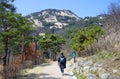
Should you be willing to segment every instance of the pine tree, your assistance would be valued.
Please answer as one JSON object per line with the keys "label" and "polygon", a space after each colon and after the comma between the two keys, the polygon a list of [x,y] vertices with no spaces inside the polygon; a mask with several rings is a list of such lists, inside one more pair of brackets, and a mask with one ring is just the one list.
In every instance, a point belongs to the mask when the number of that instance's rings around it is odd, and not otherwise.
{"label": "pine tree", "polygon": [[[8,63],[10,62],[6,62],[9,60],[9,56],[7,55],[11,52],[10,51],[14,53],[15,54],[17,54],[19,51],[19,54],[21,49],[24,50],[24,46],[27,45],[29,45],[27,44],[31,41],[30,38],[31,38],[30,34],[32,31],[31,27],[30,29],[31,24],[26,18],[15,12],[16,11],[15,7],[11,4],[9,3],[14,0],[10,0],[12,1],[8,1],[0,3],[1,4],[0,7],[0,35],[1,39],[0,37],[0,42],[3,47],[4,51],[4,55],[5,54],[3,58],[3,64],[4,66]],[[8,60],[7,58],[8,56]],[[23,54],[23,51],[22,52]]]}

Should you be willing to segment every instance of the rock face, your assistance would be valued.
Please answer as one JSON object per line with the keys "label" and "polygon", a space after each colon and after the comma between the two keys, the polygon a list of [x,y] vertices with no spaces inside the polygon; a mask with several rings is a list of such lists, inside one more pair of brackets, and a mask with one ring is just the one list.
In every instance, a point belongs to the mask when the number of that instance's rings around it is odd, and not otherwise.
{"label": "rock face", "polygon": [[47,10],[43,10],[40,12],[36,12],[31,14],[25,17],[29,18],[27,19],[34,23],[33,27],[45,27],[54,28],[52,27],[59,28],[64,28],[62,27],[67,26],[75,23],[76,22],[77,22],[82,19],[80,18],[72,12],[69,10],[64,10],[50,9],[45,9]]}

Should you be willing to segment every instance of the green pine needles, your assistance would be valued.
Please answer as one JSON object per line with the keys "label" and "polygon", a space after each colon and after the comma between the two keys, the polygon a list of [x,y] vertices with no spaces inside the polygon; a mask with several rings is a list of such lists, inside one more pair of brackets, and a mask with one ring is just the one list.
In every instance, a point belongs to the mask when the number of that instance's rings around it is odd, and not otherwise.
{"label": "green pine needles", "polygon": [[98,26],[94,25],[95,26],[87,27],[83,28],[78,31],[74,36],[70,44],[70,47],[75,50],[79,51],[82,50],[89,45],[94,42],[94,41],[99,39],[105,32],[106,31],[102,28]]}

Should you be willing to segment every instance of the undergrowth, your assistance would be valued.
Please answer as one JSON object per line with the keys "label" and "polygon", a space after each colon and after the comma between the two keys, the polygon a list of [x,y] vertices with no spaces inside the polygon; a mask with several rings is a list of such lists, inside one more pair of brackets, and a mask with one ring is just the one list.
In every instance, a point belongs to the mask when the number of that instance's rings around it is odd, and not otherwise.
{"label": "undergrowth", "polygon": [[86,79],[87,77],[77,72],[76,69],[73,69],[73,71],[74,75],[78,78],[76,79]]}
{"label": "undergrowth", "polygon": [[93,61],[98,62],[104,62],[112,59],[118,56],[120,56],[120,53],[112,52],[107,51],[104,51],[100,52],[89,58],[92,58]]}

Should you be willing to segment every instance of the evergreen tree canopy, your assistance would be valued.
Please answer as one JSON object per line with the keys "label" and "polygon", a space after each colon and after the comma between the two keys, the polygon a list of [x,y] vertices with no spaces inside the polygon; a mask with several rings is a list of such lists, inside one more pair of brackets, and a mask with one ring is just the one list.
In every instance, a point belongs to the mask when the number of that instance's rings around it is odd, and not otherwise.
{"label": "evergreen tree canopy", "polygon": [[62,36],[55,34],[49,34],[44,36],[46,37],[44,39],[43,36],[40,36],[39,41],[39,45],[41,49],[45,50],[49,48],[51,49],[55,49],[60,45],[64,43],[65,41]]}
{"label": "evergreen tree canopy", "polygon": [[98,26],[91,26],[93,27],[89,27],[83,28],[76,33],[73,38],[70,45],[71,48],[78,51],[82,50],[86,47],[92,43],[96,40],[99,40],[97,39],[101,37],[101,35],[103,35],[105,31],[104,30],[104,29]]}
{"label": "evergreen tree canopy", "polygon": [[1,3],[0,6],[0,42],[2,46],[1,49],[2,54],[3,52],[3,51],[7,53],[8,49],[7,51],[8,47],[10,47],[10,50],[14,53],[18,52],[18,50],[20,54],[20,50],[23,48],[21,48],[22,46],[21,44],[25,45],[29,44],[27,43],[31,41],[30,40],[29,38],[33,37],[31,36],[30,35],[31,31],[32,33],[32,28],[30,26],[33,24],[31,23],[27,20],[28,19],[24,17],[19,14],[15,13],[15,9],[16,10],[14,6],[11,4],[9,4],[9,1],[5,3]]}

